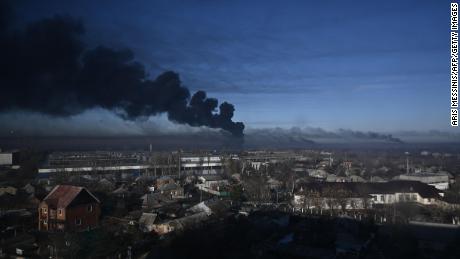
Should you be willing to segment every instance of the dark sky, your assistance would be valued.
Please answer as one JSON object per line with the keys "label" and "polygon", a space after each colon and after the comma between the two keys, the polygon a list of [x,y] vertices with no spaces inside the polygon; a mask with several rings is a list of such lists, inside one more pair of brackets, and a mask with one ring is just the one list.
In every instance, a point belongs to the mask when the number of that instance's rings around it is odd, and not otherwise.
{"label": "dark sky", "polygon": [[[209,95],[232,103],[236,106],[235,121],[244,121],[248,128],[305,126],[320,127],[331,130],[342,128],[357,130],[389,131],[404,130],[449,130],[449,37],[450,1],[247,1],[195,0],[182,1],[170,0],[161,1],[145,0],[119,1],[114,0],[96,1],[92,0],[62,1],[41,0],[37,1],[20,1],[15,5],[16,19],[21,24],[57,14],[67,14],[82,20],[86,29],[85,39],[90,47],[102,44],[115,48],[130,47],[153,78],[167,69],[178,72],[186,86],[193,90],[206,90]],[[109,116],[106,112],[96,110],[79,117],[84,123]]]}

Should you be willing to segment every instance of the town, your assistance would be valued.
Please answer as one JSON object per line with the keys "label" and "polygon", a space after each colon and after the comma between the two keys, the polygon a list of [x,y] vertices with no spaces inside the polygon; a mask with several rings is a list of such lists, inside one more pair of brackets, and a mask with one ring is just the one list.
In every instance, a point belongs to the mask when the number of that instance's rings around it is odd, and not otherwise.
{"label": "town", "polygon": [[134,259],[218,258],[227,259],[401,259],[460,259],[460,135],[458,128],[458,3],[443,1],[272,1],[135,0],[131,1],[57,0],[0,0],[0,258],[78,259],[83,258]]}
{"label": "town", "polygon": [[153,151],[151,144],[146,150],[128,151],[67,151],[5,150],[0,153],[0,191],[1,257],[31,258],[36,257],[63,258],[196,258],[234,257],[249,258],[377,258],[399,258],[417,256],[421,258],[457,258],[460,223],[460,154],[422,150],[401,151],[321,150],[303,150],[187,151]]}

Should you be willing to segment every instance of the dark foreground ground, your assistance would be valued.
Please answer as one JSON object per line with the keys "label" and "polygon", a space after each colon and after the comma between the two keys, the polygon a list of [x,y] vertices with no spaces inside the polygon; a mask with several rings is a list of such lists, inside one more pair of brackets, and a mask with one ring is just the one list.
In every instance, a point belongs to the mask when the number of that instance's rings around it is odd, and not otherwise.
{"label": "dark foreground ground", "polygon": [[275,212],[258,212],[246,217],[230,218],[224,221],[216,222],[200,228],[188,231],[176,237],[166,237],[164,241],[152,249],[146,258],[460,258],[460,233],[458,228],[453,228],[413,225],[393,225],[379,226],[370,221],[359,222],[349,218],[323,218],[291,216],[286,214]]}
{"label": "dark foreground ground", "polygon": [[[117,221],[105,220],[101,227],[93,230],[77,233],[44,233],[36,231],[21,231],[21,225],[27,229],[33,229],[32,221],[21,222],[11,217],[18,227],[2,233],[0,247],[5,255],[15,255],[17,246],[24,250],[26,258],[48,258],[57,254],[61,258],[150,258],[155,259],[190,258],[253,258],[370,258],[445,258],[449,259],[460,258],[460,231],[458,227],[437,225],[429,226],[418,224],[378,225],[369,220],[358,221],[349,217],[310,216],[304,217],[277,211],[258,211],[246,216],[239,214],[231,214],[224,218],[215,217],[200,226],[193,226],[184,232],[158,236],[152,233],[142,233],[136,226],[124,225]],[[8,224],[8,218],[4,216],[1,224]],[[6,240],[6,235],[11,237]]]}

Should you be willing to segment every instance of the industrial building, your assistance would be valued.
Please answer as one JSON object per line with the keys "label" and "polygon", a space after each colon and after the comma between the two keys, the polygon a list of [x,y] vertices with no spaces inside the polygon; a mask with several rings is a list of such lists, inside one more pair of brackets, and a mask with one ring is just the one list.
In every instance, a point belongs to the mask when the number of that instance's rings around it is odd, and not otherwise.
{"label": "industrial building", "polygon": [[392,179],[397,180],[414,181],[418,181],[435,187],[436,188],[440,190],[447,190],[449,187],[450,178],[448,174],[444,173],[430,173],[422,172],[420,173],[406,174],[402,174],[397,176]]}
{"label": "industrial building", "polygon": [[2,152],[0,148],[0,166],[9,166],[18,165],[19,163],[19,151],[16,151]]}
{"label": "industrial building", "polygon": [[215,174],[219,174],[223,173],[223,157],[215,155],[210,156],[204,155],[198,156],[194,156],[188,155],[190,156],[183,156],[180,158],[181,174],[190,175],[200,175]]}
{"label": "industrial building", "polygon": [[185,155],[179,152],[121,152],[99,152],[60,152],[50,154],[46,163],[38,169],[39,178],[46,178],[57,175],[98,175],[110,174],[118,176],[122,178],[133,176],[143,176],[155,178],[166,175],[176,177],[187,175],[196,175],[219,174],[223,172],[224,164],[223,156],[202,154],[189,154]]}

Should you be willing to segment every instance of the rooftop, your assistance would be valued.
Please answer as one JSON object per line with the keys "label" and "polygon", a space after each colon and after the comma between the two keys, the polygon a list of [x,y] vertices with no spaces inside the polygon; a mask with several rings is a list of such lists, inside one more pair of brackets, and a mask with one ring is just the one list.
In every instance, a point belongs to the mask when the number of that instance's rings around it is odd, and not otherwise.
{"label": "rooftop", "polygon": [[300,186],[304,190],[312,190],[312,189],[321,193],[328,193],[328,190],[335,190],[344,189],[350,192],[350,195],[354,196],[358,196],[372,194],[381,194],[404,193],[417,193],[424,198],[441,198],[439,191],[435,187],[416,181],[392,181],[388,182],[371,182],[367,183],[351,182],[333,182],[311,183],[305,183]]}
{"label": "rooftop", "polygon": [[43,201],[52,207],[57,208],[64,208],[68,206],[81,194],[93,199],[99,203],[100,201],[84,187],[75,186],[69,185],[57,185],[44,199]]}

